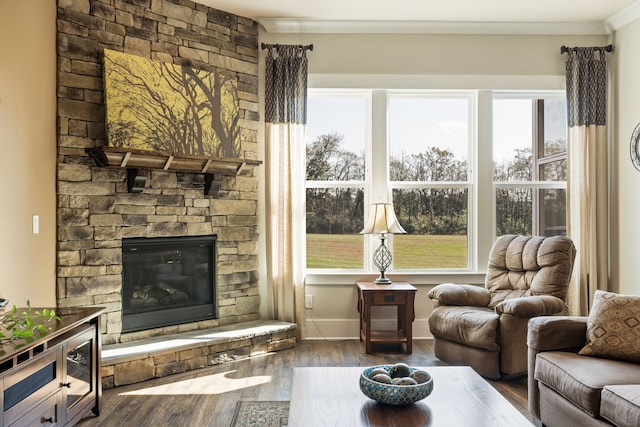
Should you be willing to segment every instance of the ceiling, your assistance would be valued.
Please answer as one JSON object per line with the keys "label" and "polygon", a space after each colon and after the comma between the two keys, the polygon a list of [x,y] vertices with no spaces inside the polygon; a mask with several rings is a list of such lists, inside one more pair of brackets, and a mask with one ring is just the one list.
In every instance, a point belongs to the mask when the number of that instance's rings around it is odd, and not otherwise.
{"label": "ceiling", "polygon": [[529,25],[533,24],[552,25],[565,24],[569,27],[584,26],[605,28],[616,27],[610,23],[632,9],[640,9],[640,0],[424,0],[331,0],[194,0],[210,7],[253,19],[263,24],[268,31],[276,29],[271,23],[276,22],[297,23],[297,31],[283,31],[287,32],[304,32],[304,28],[312,29],[317,22],[330,23],[335,27],[348,21],[351,25],[362,26],[393,22],[397,24],[414,25],[420,23],[441,25],[445,23],[459,26],[515,25]]}

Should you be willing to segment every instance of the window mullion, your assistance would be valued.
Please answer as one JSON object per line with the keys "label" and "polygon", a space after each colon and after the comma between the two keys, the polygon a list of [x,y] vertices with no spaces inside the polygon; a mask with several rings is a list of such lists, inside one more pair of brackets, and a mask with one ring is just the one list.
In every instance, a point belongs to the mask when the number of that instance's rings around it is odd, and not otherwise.
{"label": "window mullion", "polygon": [[[387,90],[373,90],[371,94],[369,132],[367,140],[367,160],[368,169],[366,173],[365,198],[365,207],[364,218],[366,222],[371,203],[384,202],[391,202],[388,186],[388,166],[387,119]],[[379,235],[365,235],[364,264],[365,271],[374,271],[373,260],[373,252],[379,243]],[[392,247],[392,240],[388,239],[388,246]]]}
{"label": "window mullion", "polygon": [[369,183],[371,183],[369,204],[380,202],[390,202],[390,195],[388,185],[388,165],[387,116],[387,92],[383,90],[374,90],[372,93],[372,112],[371,135],[371,166]]}
{"label": "window mullion", "polygon": [[493,96],[491,91],[479,91],[477,95],[476,117],[477,123],[477,134],[474,140],[475,167],[473,171],[477,189],[473,192],[475,198],[472,207],[475,232],[470,235],[476,239],[471,244],[476,250],[476,255],[473,259],[475,271],[485,271],[489,256],[489,252],[495,237],[495,228],[496,217],[495,202],[496,198],[492,184],[493,180]]}

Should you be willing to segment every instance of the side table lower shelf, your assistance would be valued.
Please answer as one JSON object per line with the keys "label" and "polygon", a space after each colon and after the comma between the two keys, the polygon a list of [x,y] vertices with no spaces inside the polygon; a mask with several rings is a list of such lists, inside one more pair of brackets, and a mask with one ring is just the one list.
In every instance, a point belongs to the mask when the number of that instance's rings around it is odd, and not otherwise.
{"label": "side table lower shelf", "polygon": [[406,343],[407,339],[407,335],[402,331],[396,331],[388,330],[390,331],[382,330],[372,330],[370,333],[370,341],[373,343],[379,342],[384,343]]}

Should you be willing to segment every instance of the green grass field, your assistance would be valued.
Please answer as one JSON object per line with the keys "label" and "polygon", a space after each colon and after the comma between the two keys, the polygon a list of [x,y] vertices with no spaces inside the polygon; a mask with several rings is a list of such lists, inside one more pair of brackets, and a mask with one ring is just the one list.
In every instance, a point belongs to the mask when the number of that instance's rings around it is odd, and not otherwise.
{"label": "green grass field", "polygon": [[[467,236],[399,235],[394,235],[394,242],[393,261],[395,269],[450,268],[467,268]],[[341,235],[307,234],[307,268],[363,268],[363,235]],[[379,242],[376,238],[376,247]]]}

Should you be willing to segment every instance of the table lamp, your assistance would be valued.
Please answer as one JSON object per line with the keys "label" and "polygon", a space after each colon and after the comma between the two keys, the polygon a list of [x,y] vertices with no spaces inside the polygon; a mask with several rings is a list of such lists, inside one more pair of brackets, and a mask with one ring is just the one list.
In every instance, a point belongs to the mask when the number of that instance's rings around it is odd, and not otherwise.
{"label": "table lamp", "polygon": [[374,265],[380,270],[380,276],[373,282],[377,284],[392,284],[391,280],[385,277],[385,272],[392,262],[392,254],[385,244],[386,234],[390,233],[397,234],[404,234],[406,232],[399,223],[396,217],[392,204],[388,203],[376,203],[372,204],[369,216],[364,228],[359,234],[380,234],[380,246],[375,250],[373,258]]}

